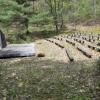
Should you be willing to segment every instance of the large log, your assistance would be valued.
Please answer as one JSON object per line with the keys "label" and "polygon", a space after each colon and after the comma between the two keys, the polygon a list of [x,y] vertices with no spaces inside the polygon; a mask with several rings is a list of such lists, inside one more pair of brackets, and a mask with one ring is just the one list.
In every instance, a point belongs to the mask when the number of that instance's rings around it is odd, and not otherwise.
{"label": "large log", "polygon": [[6,58],[19,57],[31,56],[35,56],[36,55],[36,51],[35,44],[33,43],[29,44],[12,44],[7,46],[7,47],[0,50],[0,58]]}

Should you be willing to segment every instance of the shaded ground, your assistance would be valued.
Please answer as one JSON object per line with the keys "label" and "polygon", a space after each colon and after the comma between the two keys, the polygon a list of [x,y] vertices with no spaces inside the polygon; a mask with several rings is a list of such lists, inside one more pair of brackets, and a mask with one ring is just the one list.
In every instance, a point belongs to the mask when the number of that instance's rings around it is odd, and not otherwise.
{"label": "shaded ground", "polygon": [[[76,62],[67,64],[63,62],[57,61],[48,60],[44,60],[40,58],[33,58],[27,59],[29,58],[25,58],[20,61],[19,61],[12,63],[0,63],[0,100],[95,100],[100,100],[99,93],[100,88],[99,83],[100,73],[99,68],[100,70],[100,63],[95,61]],[[11,60],[12,62],[12,59],[8,60],[10,61]]]}

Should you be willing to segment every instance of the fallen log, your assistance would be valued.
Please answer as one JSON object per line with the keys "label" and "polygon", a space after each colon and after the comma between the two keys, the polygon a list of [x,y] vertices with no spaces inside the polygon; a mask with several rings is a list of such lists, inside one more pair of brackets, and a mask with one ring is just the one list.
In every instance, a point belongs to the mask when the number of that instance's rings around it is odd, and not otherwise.
{"label": "fallen log", "polygon": [[0,50],[0,58],[7,58],[20,57],[33,56],[37,55],[36,54],[35,46],[32,42],[31,44],[12,44],[7,46],[7,47]]}

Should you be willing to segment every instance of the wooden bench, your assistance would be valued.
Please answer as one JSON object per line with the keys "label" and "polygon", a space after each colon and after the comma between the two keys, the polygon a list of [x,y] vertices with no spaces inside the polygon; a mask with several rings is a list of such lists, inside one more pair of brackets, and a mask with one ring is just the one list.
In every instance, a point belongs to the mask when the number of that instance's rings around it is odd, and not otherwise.
{"label": "wooden bench", "polygon": [[92,54],[91,50],[86,47],[79,45],[77,47],[78,51],[79,49],[82,53],[83,51],[83,54],[90,58],[92,58]]}
{"label": "wooden bench", "polygon": [[84,44],[85,42],[85,41],[79,38],[74,37],[73,40],[79,43]]}
{"label": "wooden bench", "polygon": [[71,52],[67,49],[65,49],[65,50],[70,61],[73,62],[74,60],[74,58]]}
{"label": "wooden bench", "polygon": [[96,49],[95,47],[96,51],[100,52],[100,47],[96,47]]}
{"label": "wooden bench", "polygon": [[94,44],[87,44],[89,48],[90,48],[99,52],[100,52],[100,47]]}
{"label": "wooden bench", "polygon": [[96,46],[100,46],[100,42],[95,43],[98,45]]}
{"label": "wooden bench", "polygon": [[96,47],[95,45],[89,44],[88,43],[88,48],[90,48],[94,50]]}
{"label": "wooden bench", "polygon": [[48,41],[53,43],[61,48],[63,48],[65,47],[61,44],[57,42],[56,42],[52,39],[45,39]]}
{"label": "wooden bench", "polygon": [[62,48],[64,48],[64,46],[56,42],[55,43],[56,45]]}

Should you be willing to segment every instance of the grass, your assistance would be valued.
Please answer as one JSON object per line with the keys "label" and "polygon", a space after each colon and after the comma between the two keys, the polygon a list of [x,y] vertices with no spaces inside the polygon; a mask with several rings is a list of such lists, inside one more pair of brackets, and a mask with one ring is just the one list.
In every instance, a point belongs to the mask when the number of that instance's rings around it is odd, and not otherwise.
{"label": "grass", "polygon": [[68,29],[72,31],[70,32],[74,32],[75,30],[82,32],[84,32],[88,34],[88,33],[99,34],[100,34],[100,25],[92,26],[86,26],[80,25],[76,25],[76,30],[75,27],[73,26],[67,25]]}
{"label": "grass", "polygon": [[12,62],[12,59],[6,62],[6,60],[2,61],[2,63],[0,63],[0,100],[94,100],[92,99],[98,100],[100,99],[99,95],[100,85],[99,79],[100,73],[100,65],[99,61],[91,61],[87,62],[87,61],[82,62],[78,62],[70,63],[68,64],[57,61],[48,60],[44,60],[36,58],[30,58],[32,59],[27,59],[19,61],[14,63],[10,63],[11,60]]}
{"label": "grass", "polygon": [[96,33],[94,34],[99,33],[100,33],[100,25],[96,26],[77,26],[77,29],[80,31],[85,31],[91,33]]}

